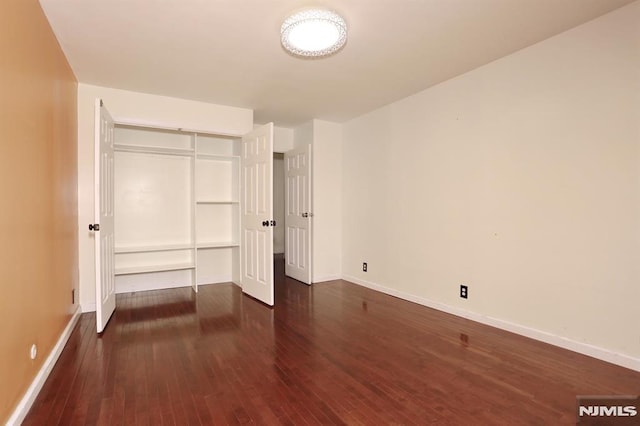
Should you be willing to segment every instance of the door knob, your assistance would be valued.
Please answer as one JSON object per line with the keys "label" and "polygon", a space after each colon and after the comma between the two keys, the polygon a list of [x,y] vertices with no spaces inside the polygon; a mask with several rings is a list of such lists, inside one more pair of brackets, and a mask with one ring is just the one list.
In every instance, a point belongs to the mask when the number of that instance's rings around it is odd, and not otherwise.
{"label": "door knob", "polygon": [[305,218],[306,218],[310,215],[309,214],[305,212],[306,213],[302,213],[302,217]]}
{"label": "door knob", "polygon": [[100,225],[98,224],[89,224],[88,228],[89,228],[90,231],[99,231],[100,229]]}
{"label": "door knob", "polygon": [[265,227],[269,226],[269,221],[263,221],[262,224],[263,227]]}

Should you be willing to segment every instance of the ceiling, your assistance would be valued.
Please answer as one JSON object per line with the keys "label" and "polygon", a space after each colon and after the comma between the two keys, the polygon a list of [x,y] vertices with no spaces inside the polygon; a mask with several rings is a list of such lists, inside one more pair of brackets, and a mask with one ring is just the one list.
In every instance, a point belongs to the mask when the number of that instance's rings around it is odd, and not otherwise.
{"label": "ceiling", "polygon": [[[564,31],[626,4],[633,0],[317,0],[39,0],[79,81],[84,83],[253,109],[256,122],[274,121],[279,126],[292,127],[313,118],[342,122],[422,90]],[[279,26],[289,14],[302,8],[317,5],[332,9],[344,17],[349,28],[349,38],[345,47],[335,55],[322,59],[298,59],[286,53],[279,42]]]}

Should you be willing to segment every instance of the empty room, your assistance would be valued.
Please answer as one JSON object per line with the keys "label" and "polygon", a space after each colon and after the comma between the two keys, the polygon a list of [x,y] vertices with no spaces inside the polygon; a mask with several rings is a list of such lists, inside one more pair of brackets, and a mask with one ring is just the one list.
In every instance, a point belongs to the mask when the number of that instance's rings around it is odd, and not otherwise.
{"label": "empty room", "polygon": [[238,0],[187,1],[9,0],[0,3],[0,90],[2,127],[0,242],[0,423],[10,425],[61,425],[404,424],[501,425],[639,424],[640,414],[640,0],[387,0],[353,1]]}

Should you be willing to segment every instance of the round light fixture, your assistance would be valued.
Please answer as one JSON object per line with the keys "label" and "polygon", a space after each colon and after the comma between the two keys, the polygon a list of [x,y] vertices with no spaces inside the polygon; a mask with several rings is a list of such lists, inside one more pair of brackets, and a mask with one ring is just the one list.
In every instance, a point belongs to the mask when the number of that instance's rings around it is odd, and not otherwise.
{"label": "round light fixture", "polygon": [[281,42],[284,48],[295,55],[307,57],[318,57],[330,55],[336,52],[345,44],[347,37],[347,27],[343,18],[335,13],[327,10],[319,9],[309,9],[292,15],[285,20],[281,28]]}

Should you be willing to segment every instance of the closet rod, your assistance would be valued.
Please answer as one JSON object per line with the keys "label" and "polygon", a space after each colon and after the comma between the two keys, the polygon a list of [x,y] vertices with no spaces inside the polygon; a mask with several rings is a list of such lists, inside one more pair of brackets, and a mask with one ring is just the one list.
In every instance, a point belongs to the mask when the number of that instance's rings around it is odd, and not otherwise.
{"label": "closet rod", "polygon": [[138,146],[128,145],[114,144],[114,150],[117,152],[128,152],[139,153],[154,154],[175,156],[192,157],[194,156],[194,150],[170,148],[154,147]]}

